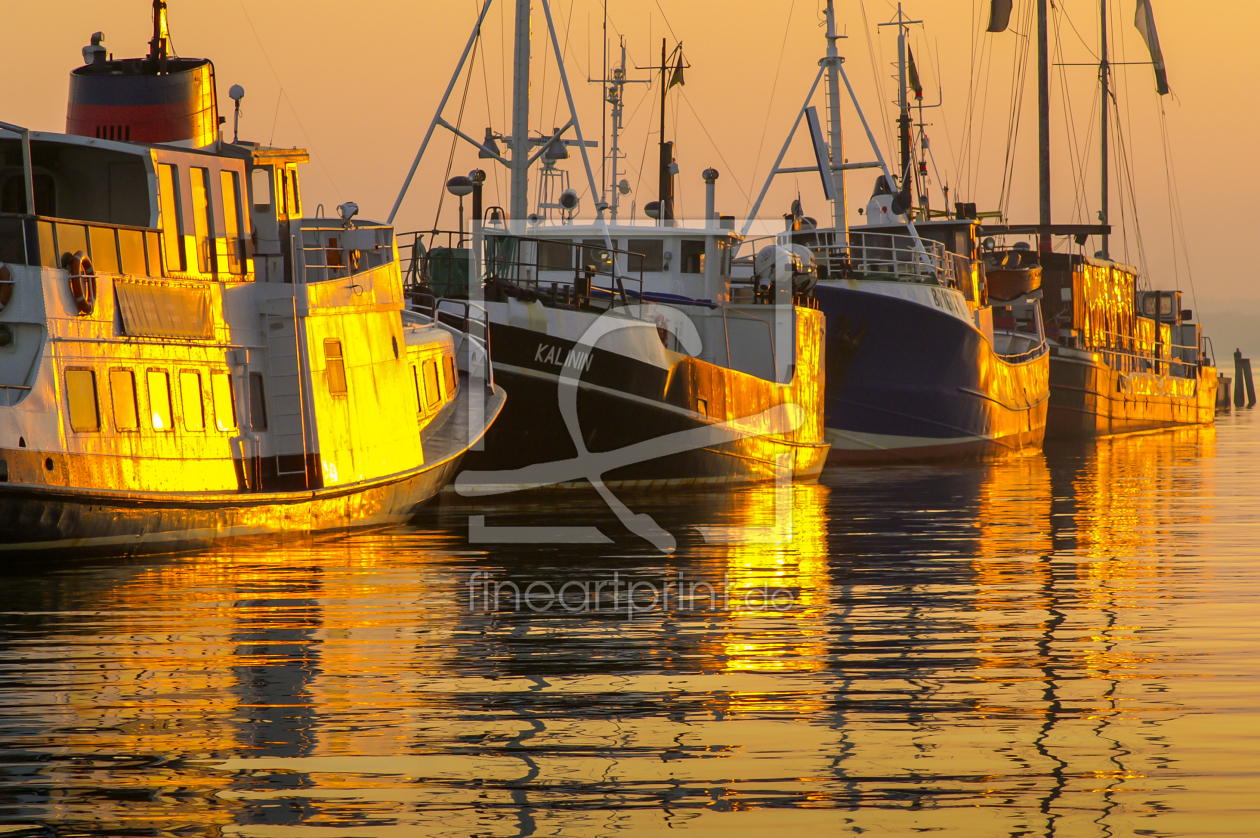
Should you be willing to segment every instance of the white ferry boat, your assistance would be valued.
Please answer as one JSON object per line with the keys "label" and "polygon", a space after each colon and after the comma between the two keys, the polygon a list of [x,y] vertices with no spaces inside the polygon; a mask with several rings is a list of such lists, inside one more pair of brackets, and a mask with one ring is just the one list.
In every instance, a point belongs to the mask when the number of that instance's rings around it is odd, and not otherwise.
{"label": "white ferry boat", "polygon": [[484,344],[458,328],[406,310],[393,228],[356,219],[352,202],[338,207],[340,218],[305,217],[299,168],[308,153],[221,138],[212,62],[168,55],[165,0],[154,0],[154,39],[145,59],[109,59],[98,32],[72,76],[66,134],[46,133],[0,124],[0,551],[96,548],[116,552],[163,550],[229,536],[381,525],[404,521],[451,479],[463,455],[498,414],[505,395],[494,387]]}

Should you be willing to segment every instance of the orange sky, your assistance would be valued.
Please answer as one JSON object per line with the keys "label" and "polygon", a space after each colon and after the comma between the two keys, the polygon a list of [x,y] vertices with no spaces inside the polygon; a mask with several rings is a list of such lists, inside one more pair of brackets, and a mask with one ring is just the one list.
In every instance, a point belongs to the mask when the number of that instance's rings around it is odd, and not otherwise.
{"label": "orange sky", "polygon": [[[246,88],[241,133],[245,138],[308,147],[306,211],[355,199],[366,217],[385,218],[477,14],[478,0],[367,3],[230,0],[169,0],[172,40],[179,55],[212,57],[216,65],[221,111],[231,119],[227,88],[238,82]],[[1222,0],[1210,9],[1193,0],[1153,0],[1174,96],[1165,98],[1170,147],[1180,189],[1187,248],[1174,247],[1153,75],[1149,66],[1117,67],[1119,108],[1126,126],[1147,266],[1154,286],[1189,288],[1185,258],[1187,250],[1201,309],[1260,308],[1260,291],[1243,248],[1252,239],[1237,204],[1260,193],[1260,175],[1251,154],[1260,119],[1240,95],[1250,87],[1260,6],[1243,0]],[[703,211],[702,169],[719,168],[718,209],[745,215],[812,80],[824,48],[817,0],[659,0],[608,0],[610,40],[625,33],[633,64],[656,63],[662,36],[682,41],[690,67],[681,96],[672,96],[667,131],[678,140],[680,215]],[[942,88],[944,107],[928,113],[933,150],[943,178],[983,209],[997,209],[1006,149],[1013,60],[1021,35],[974,35],[988,19],[983,0],[905,0],[906,12],[927,25],[913,28],[912,44],[932,102]],[[36,129],[64,130],[67,77],[95,29],[117,57],[143,55],[151,26],[147,0],[110,3],[59,0],[52,15],[49,3],[6,3],[6,30],[30,36],[9,39],[0,55],[0,118]],[[1096,70],[1067,66],[1053,73],[1055,221],[1090,220],[1098,205],[1097,117],[1088,140],[1085,132],[1095,109]],[[887,156],[895,30],[874,27],[893,18],[896,6],[884,0],[835,0],[847,70]],[[512,0],[497,0],[487,20],[462,123],[470,135],[481,136],[487,124],[507,133]],[[567,65],[587,137],[601,135],[600,89],[585,80],[600,66],[602,3],[597,0],[552,0],[561,40],[568,43]],[[654,198],[656,85],[630,88],[625,141],[634,200],[641,204]],[[1009,208],[1013,220],[1036,220],[1035,63],[1029,65]],[[400,229],[431,228],[451,146],[451,135],[439,130],[398,219]],[[545,130],[564,123],[555,63],[548,58],[541,4],[535,0],[532,128]],[[1085,43],[1060,16],[1064,62],[1086,62],[1097,45],[1097,0],[1056,0]],[[778,179],[761,213],[777,218],[799,189],[808,213],[829,219],[816,175],[793,175]],[[1140,61],[1146,56],[1132,23],[1134,0],[1113,0],[1113,61]],[[1074,142],[1087,164],[1082,191],[1088,209],[1073,206],[1076,180],[1064,113],[1064,79],[1077,125]],[[846,98],[847,157],[870,160],[868,145]],[[869,195],[873,173],[859,171],[849,182],[851,219]],[[486,202],[506,204],[506,173],[491,171]],[[478,165],[474,149],[457,145],[451,173],[464,173]],[[972,72],[973,37],[990,40],[991,60]],[[807,142],[796,142],[786,165],[805,165],[812,158]],[[1119,225],[1123,179],[1113,174],[1112,221]],[[1126,205],[1128,262],[1141,263]],[[960,168],[967,124],[971,122],[971,164]],[[441,226],[455,226],[454,199],[447,199]],[[1126,238],[1117,234],[1112,254],[1125,259]],[[968,117],[968,92],[974,75],[977,103]],[[572,174],[579,187],[585,178],[575,157]],[[456,121],[458,94],[445,115]],[[875,94],[876,64],[885,96]]]}

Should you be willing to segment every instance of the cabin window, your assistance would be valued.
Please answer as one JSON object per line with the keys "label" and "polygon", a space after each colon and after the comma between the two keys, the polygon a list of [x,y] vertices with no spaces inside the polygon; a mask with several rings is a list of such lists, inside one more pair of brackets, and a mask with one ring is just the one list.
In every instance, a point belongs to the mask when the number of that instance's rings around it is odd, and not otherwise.
{"label": "cabin window", "polygon": [[181,397],[181,410],[185,427],[188,431],[205,431],[205,424],[204,404],[201,386],[201,378],[198,372],[186,371],[179,374],[179,378]]}
{"label": "cabin window", "polygon": [[423,412],[423,400],[421,394],[420,374],[418,368],[414,365],[412,365],[413,378],[416,403],[416,408],[418,413]]}
{"label": "cabin window", "polygon": [[237,426],[233,389],[230,375],[223,373],[211,373],[212,396],[217,430],[224,432],[234,430]]}
{"label": "cabin window", "polygon": [[342,352],[341,341],[334,339],[325,339],[324,344],[328,386],[330,394],[336,396],[345,396],[348,391]]}
{"label": "cabin window", "polygon": [[60,222],[55,225],[58,248],[62,254],[68,253],[73,254],[80,251],[88,254],[87,233],[85,225]]}
{"label": "cabin window", "polygon": [[436,361],[426,359],[423,363],[423,378],[426,407],[431,410],[440,402],[441,398],[438,378],[439,374]]}
{"label": "cabin window", "polygon": [[155,430],[166,431],[173,430],[172,412],[168,373],[163,371],[149,370],[146,376],[152,425]]}
{"label": "cabin window", "polygon": [[235,274],[244,274],[245,257],[244,252],[244,232],[242,223],[243,215],[240,204],[239,179],[238,173],[233,171],[221,171],[221,176],[225,227],[225,234],[227,238],[227,267],[229,272]]}
{"label": "cabin window", "polygon": [[183,245],[183,237],[184,225],[182,215],[182,204],[180,198],[178,172],[175,166],[170,164],[159,164],[159,198],[161,221],[164,236],[166,264],[168,269],[178,271],[187,270]]}
{"label": "cabin window", "polygon": [[131,370],[115,369],[110,371],[109,377],[115,426],[118,431],[135,431],[139,429],[139,423],[135,387],[134,374]]}
{"label": "cabin window", "polygon": [[541,240],[537,242],[537,270],[573,270],[573,255],[574,248],[570,243]]}
{"label": "cabin window", "polygon": [[445,355],[446,389],[448,397],[452,396],[456,390],[458,379],[454,356],[452,355]]}
{"label": "cabin window", "polygon": [[148,272],[146,268],[144,234],[141,230],[125,230],[121,229],[117,231],[120,257],[120,272],[125,275],[136,276],[145,276]]}
{"label": "cabin window", "polygon": [[606,261],[609,257],[609,249],[603,239],[588,239],[582,241],[581,260],[579,267],[583,270],[593,265],[597,272],[611,273],[610,263]]}
{"label": "cabin window", "polygon": [[287,187],[285,174],[283,168],[277,168],[276,173],[276,197],[277,213],[279,217],[283,218],[287,216],[288,212]]}
{"label": "cabin window", "polygon": [[149,276],[156,277],[165,275],[162,265],[162,252],[161,233],[146,231],[144,235],[145,246]]}
{"label": "cabin window", "polygon": [[272,203],[270,170],[266,167],[257,167],[252,170],[250,176],[250,186],[252,194],[252,202],[255,210],[263,211],[270,210]]}
{"label": "cabin window", "polygon": [[250,413],[250,425],[252,431],[265,431],[267,427],[263,377],[261,373],[250,373],[249,381]]}
{"label": "cabin window", "polygon": [[290,188],[289,194],[290,202],[289,210],[291,215],[297,216],[301,216],[301,207],[298,183],[298,174],[295,168],[288,169]]}
{"label": "cabin window", "polygon": [[699,274],[704,273],[705,253],[705,242],[701,240],[682,240],[681,245],[681,265],[680,269],[682,273]]}
{"label": "cabin window", "polygon": [[658,272],[663,270],[664,241],[660,239],[629,239],[627,249],[633,254],[628,257],[627,271],[636,273],[640,271],[649,272]]}
{"label": "cabin window", "polygon": [[73,431],[80,432],[100,431],[100,422],[94,374],[92,370],[71,368],[65,372],[66,390],[70,424]]}
{"label": "cabin window", "polygon": [[54,227],[51,222],[40,220],[37,223],[37,234],[40,257],[40,264],[44,267],[57,268],[60,264],[60,255],[57,248]]}
{"label": "cabin window", "polygon": [[203,273],[209,273],[215,271],[215,259],[213,234],[211,197],[208,168],[193,167],[191,171],[192,197],[194,221],[194,231],[197,253],[198,270]]}
{"label": "cabin window", "polygon": [[91,226],[88,230],[91,247],[90,255],[95,272],[99,274],[119,274],[119,261],[114,228],[100,227]]}

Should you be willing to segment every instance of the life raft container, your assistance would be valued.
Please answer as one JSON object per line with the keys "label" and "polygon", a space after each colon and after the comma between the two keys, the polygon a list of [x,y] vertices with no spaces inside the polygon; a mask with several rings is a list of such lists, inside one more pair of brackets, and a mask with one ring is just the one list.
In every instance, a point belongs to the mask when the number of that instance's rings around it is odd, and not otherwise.
{"label": "life raft container", "polygon": [[95,272],[89,257],[82,250],[72,254],[68,252],[62,255],[61,267],[69,273],[70,290],[78,312],[82,315],[89,315],[94,311],[97,293]]}

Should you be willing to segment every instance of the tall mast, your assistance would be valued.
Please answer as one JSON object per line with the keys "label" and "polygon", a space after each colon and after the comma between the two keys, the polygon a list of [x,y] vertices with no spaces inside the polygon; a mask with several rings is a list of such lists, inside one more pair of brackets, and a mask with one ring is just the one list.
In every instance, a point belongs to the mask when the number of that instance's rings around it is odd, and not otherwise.
{"label": "tall mast", "polygon": [[900,186],[904,189],[907,179],[912,176],[912,142],[911,121],[908,93],[906,40],[907,27],[903,22],[903,17],[900,3],[898,3],[898,14],[899,108],[898,122],[899,126],[901,182]]}
{"label": "tall mast", "polygon": [[[1109,162],[1108,155],[1109,133],[1109,69],[1108,50],[1107,5],[1106,0],[1101,0],[1101,61],[1100,68],[1101,90],[1101,195],[1100,224],[1105,225],[1109,224]],[[1104,258],[1110,258],[1109,249],[1109,236],[1104,232],[1101,237],[1102,245],[1101,251]]]}
{"label": "tall mast", "polygon": [[[611,199],[609,203],[610,219],[615,222],[618,216],[621,195],[620,184],[622,173],[619,167],[619,161],[624,156],[619,147],[620,134],[623,127],[625,96],[625,85],[633,83],[649,83],[648,79],[627,79],[627,56],[624,35],[620,40],[620,64],[612,69],[611,78],[590,81],[606,85],[605,101],[610,105],[609,114],[611,118],[611,141],[604,156],[605,172],[609,174],[607,185]],[[611,165],[611,173],[607,172]]]}
{"label": "tall mast", "polygon": [[513,100],[513,121],[511,143],[511,186],[509,208],[509,220],[522,229],[528,212],[528,152],[530,41],[530,25],[531,9],[530,0],[516,0]]}
{"label": "tall mast", "polygon": [[658,186],[659,190],[659,212],[662,226],[673,226],[672,222],[674,218],[673,205],[673,182],[671,166],[673,162],[673,143],[665,140],[666,99],[668,84],[668,73],[666,47],[666,41],[663,37],[661,55],[660,145],[659,170]]}
{"label": "tall mast", "polygon": [[840,60],[838,54],[833,0],[827,0],[826,7],[827,39],[827,90],[829,114],[829,141],[831,169],[825,176],[830,177],[833,185],[833,227],[847,231],[847,206],[846,183],[842,167],[844,163],[844,148],[840,109],[839,72]]}
{"label": "tall mast", "polygon": [[1049,60],[1048,37],[1048,0],[1038,0],[1038,78],[1039,100],[1039,224],[1042,228],[1039,238],[1039,251],[1045,253],[1052,252],[1053,245],[1050,231],[1051,219],[1050,137]]}

